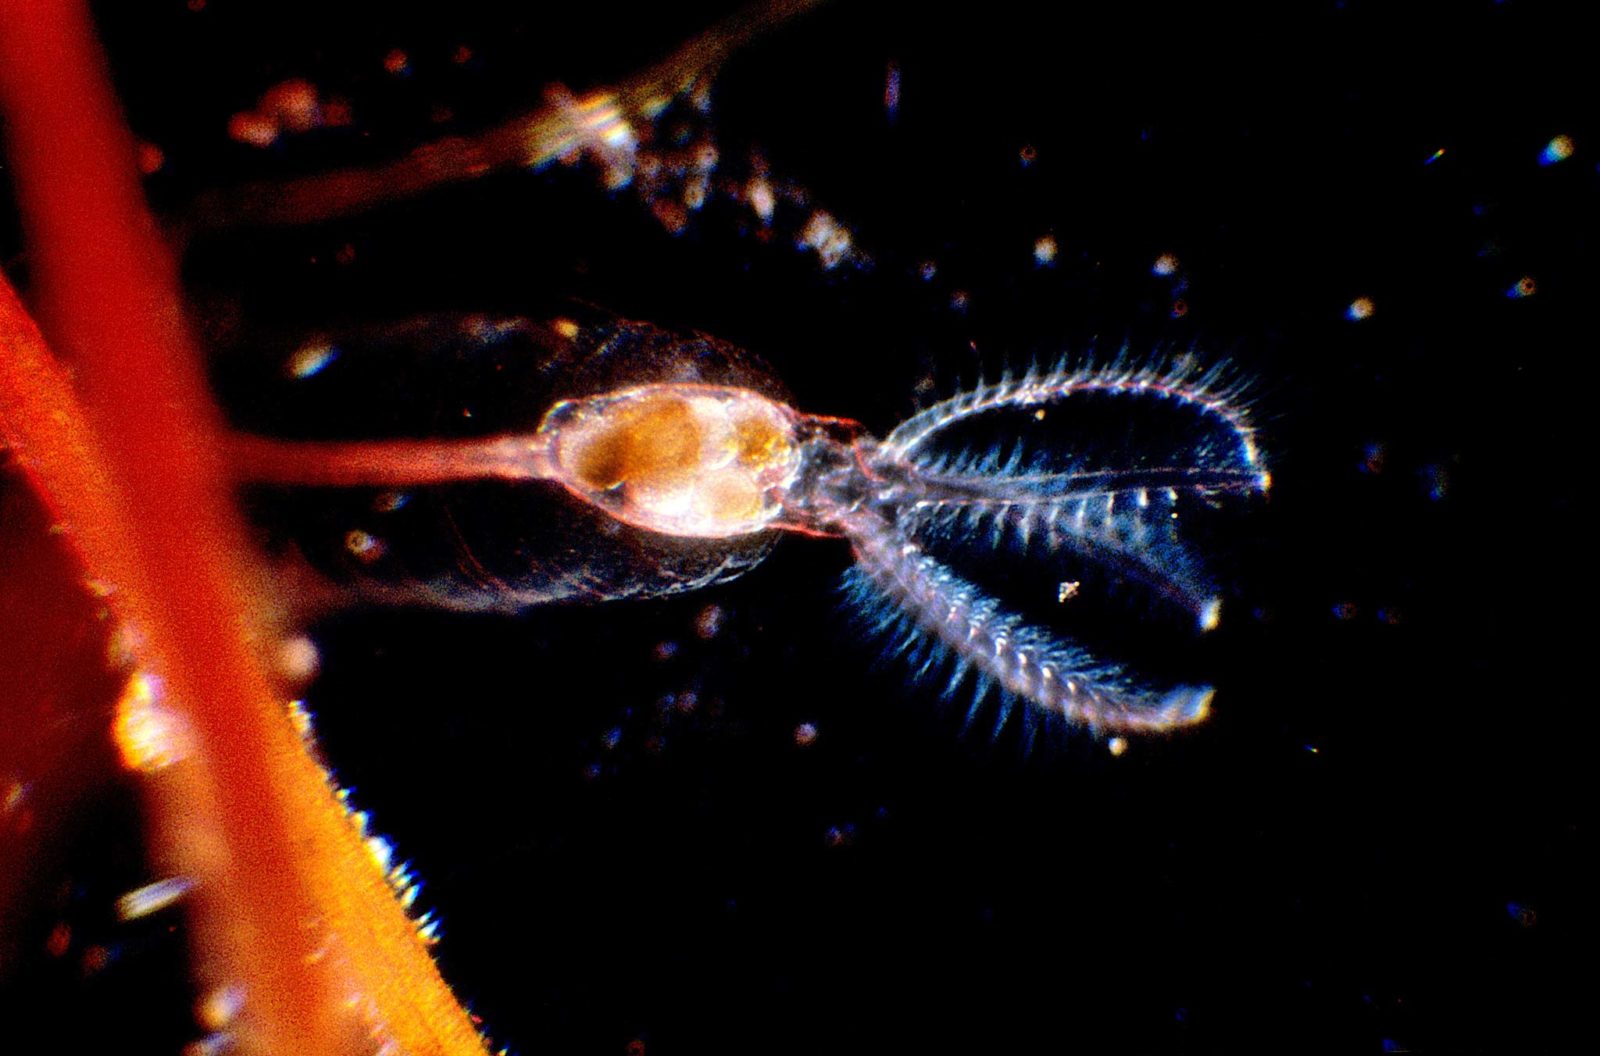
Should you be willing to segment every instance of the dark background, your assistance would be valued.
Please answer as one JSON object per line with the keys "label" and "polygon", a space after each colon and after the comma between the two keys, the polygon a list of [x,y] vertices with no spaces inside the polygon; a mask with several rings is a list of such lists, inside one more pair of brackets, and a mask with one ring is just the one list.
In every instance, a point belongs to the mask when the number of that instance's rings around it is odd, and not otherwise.
{"label": "dark background", "polygon": [[[523,1053],[903,1052],[1563,1052],[1588,1031],[1594,876],[1578,862],[1593,840],[1585,647],[1592,595],[1588,542],[1574,506],[1588,460],[1599,145],[1583,43],[1561,4],[1133,4],[1052,14],[998,2],[944,18],[919,5],[832,5],[750,46],[717,78],[711,123],[730,174],[755,150],[854,231],[872,264],[826,271],[789,245],[797,223],[759,239],[736,203],[715,202],[679,237],[668,236],[629,190],[606,192],[590,168],[504,174],[352,221],[200,244],[186,267],[201,322],[222,347],[293,348],[296,334],[435,311],[536,312],[570,298],[670,328],[704,330],[758,352],[808,411],[857,417],[878,433],[984,364],[1190,345],[1250,377],[1275,489],[1231,526],[1223,550],[1232,598],[1201,659],[1218,692],[1214,718],[1193,733],[1132,742],[1120,757],[1083,731],[1024,755],[905,677],[849,620],[834,585],[850,559],[845,544],[790,538],[744,579],[691,596],[502,616],[363,609],[318,622],[323,674],[308,695],[333,769],[425,881],[421,903],[443,918],[442,966],[497,1040]],[[438,7],[165,1],[102,5],[107,47],[136,132],[166,151],[151,196],[174,213],[204,188],[378,160],[536,106],[550,81],[582,89],[623,79],[716,19],[719,4],[536,11],[463,1]],[[194,1036],[170,923],[106,934],[111,963],[92,977],[46,960],[6,1000],[58,1015],[67,1052],[134,1036],[167,1053]],[[350,99],[357,123],[256,150],[227,140],[227,117],[288,76]],[[85,820],[71,910],[90,918],[140,874],[128,804]],[[370,376],[346,377],[349,423],[461,411],[409,386],[401,355]],[[1541,150],[1558,133],[1577,143],[1570,160],[1541,165]],[[892,121],[883,100],[891,64],[902,88]],[[1032,257],[1046,233],[1060,246],[1048,268]],[[1376,304],[1370,320],[1345,318],[1358,295]],[[1164,252],[1182,262],[1176,276],[1152,274]],[[410,61],[399,77],[382,60],[398,47]],[[229,411],[267,429],[246,397]]]}

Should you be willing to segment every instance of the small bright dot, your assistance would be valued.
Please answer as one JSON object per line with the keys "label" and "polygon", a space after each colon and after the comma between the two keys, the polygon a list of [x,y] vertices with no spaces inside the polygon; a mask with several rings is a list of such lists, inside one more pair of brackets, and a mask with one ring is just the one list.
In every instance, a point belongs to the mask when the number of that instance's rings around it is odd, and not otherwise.
{"label": "small bright dot", "polygon": [[383,63],[385,71],[394,76],[404,76],[410,73],[410,64],[408,54],[402,49],[397,48],[391,50],[384,56]]}
{"label": "small bright dot", "polygon": [[776,204],[775,193],[769,181],[763,177],[756,177],[750,181],[747,190],[747,196],[752,208],[764,224],[770,222],[774,214]]}
{"label": "small bright dot", "polygon": [[725,622],[726,612],[721,606],[713,604],[705,607],[696,617],[695,626],[696,633],[701,639],[709,640],[717,636],[720,632]]}
{"label": "small bright dot", "polygon": [[557,320],[553,323],[553,328],[558,335],[565,339],[571,340],[577,336],[580,331],[579,325],[571,319],[562,318]]}
{"label": "small bright dot", "polygon": [[269,147],[277,140],[280,130],[278,123],[272,118],[253,111],[235,113],[229,120],[227,128],[228,136],[237,142],[259,148]]}
{"label": "small bright dot", "polygon": [[298,78],[290,78],[267,89],[260,98],[259,113],[270,116],[283,128],[291,132],[302,133],[318,127],[323,123],[318,89],[308,81]]}
{"label": "small bright dot", "polygon": [[1175,274],[1179,266],[1179,259],[1173,253],[1164,253],[1157,257],[1152,266],[1152,273],[1159,276],[1169,276]]}
{"label": "small bright dot", "polygon": [[243,1007],[244,995],[243,987],[238,983],[215,987],[196,1003],[196,1019],[207,1031],[218,1031],[227,1027],[236,1017]]}
{"label": "small bright dot", "polygon": [[1530,276],[1524,276],[1509,288],[1506,295],[1512,299],[1521,299],[1532,296],[1537,290],[1536,281]]}
{"label": "small bright dot", "polygon": [[277,660],[278,671],[283,677],[292,681],[307,681],[316,674],[320,663],[320,654],[314,642],[304,635],[297,635],[282,640],[279,645]]}
{"label": "small bright dot", "polygon": [[1346,318],[1352,321],[1360,321],[1370,318],[1375,310],[1375,305],[1372,299],[1364,296],[1357,298],[1350,303],[1346,310]]}
{"label": "small bright dot", "polygon": [[337,348],[324,342],[313,342],[298,349],[290,356],[285,369],[286,374],[293,379],[302,380],[314,376],[331,363],[338,355]]}
{"label": "small bright dot", "polygon": [[1058,584],[1058,603],[1063,603],[1077,596],[1081,588],[1081,581],[1063,581]]}
{"label": "small bright dot", "polygon": [[1053,236],[1047,235],[1041,237],[1035,242],[1033,252],[1034,260],[1040,265],[1047,265],[1053,262],[1058,252],[1057,243]]}
{"label": "small bright dot", "polygon": [[1545,165],[1552,165],[1568,159],[1573,154],[1575,147],[1574,140],[1570,136],[1562,134],[1552,138],[1544,147],[1540,156],[1540,164]]}
{"label": "small bright dot", "polygon": [[710,182],[703,178],[690,180],[683,189],[683,204],[692,210],[698,210],[706,205],[706,195],[710,188]]}
{"label": "small bright dot", "polygon": [[818,737],[818,727],[812,722],[803,722],[796,726],[793,733],[794,744],[798,747],[807,747],[815,743]]}
{"label": "small bright dot", "polygon": [[1126,738],[1119,736],[1111,738],[1107,744],[1108,750],[1112,756],[1119,757],[1127,752],[1128,744]]}
{"label": "small bright dot", "polygon": [[828,213],[817,209],[811,215],[797,243],[798,248],[815,250],[824,270],[830,270],[845,260],[850,253],[852,240],[850,232]]}
{"label": "small bright dot", "polygon": [[377,560],[383,553],[383,544],[378,538],[363,530],[355,529],[347,533],[345,539],[345,546],[347,551],[354,556],[363,561],[369,562]]}

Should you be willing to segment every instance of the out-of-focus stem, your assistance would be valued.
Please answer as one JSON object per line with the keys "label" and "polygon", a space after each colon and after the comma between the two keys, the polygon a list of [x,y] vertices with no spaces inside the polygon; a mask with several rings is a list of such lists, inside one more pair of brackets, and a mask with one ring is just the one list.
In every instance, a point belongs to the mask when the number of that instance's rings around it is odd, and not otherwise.
{"label": "out-of-focus stem", "polygon": [[374,167],[345,169],[289,181],[255,183],[205,194],[172,226],[171,239],[180,250],[201,234],[229,229],[315,223],[355,214],[509,168],[537,167],[583,150],[586,120],[614,129],[647,123],[677,94],[712,75],[726,58],[760,35],[821,4],[824,0],[764,0],[742,9],[684,44],[665,60],[618,85],[592,90],[580,102],[556,88],[548,105],[476,134],[448,137],[419,146],[402,158]]}
{"label": "out-of-focus stem", "polygon": [[175,750],[149,774],[153,853],[162,866],[196,881],[191,907],[196,965],[204,987],[240,987],[243,1009],[229,1028],[236,1052],[311,1056],[381,1049],[460,1056],[484,1052],[478,1033],[443,981],[372,853],[295,726],[265,657],[277,640],[274,599],[236,520],[220,448],[222,433],[185,320],[175,270],[142,199],[130,138],[109,85],[84,5],[74,0],[3,0],[0,4],[0,112],[7,135],[6,152],[31,248],[36,301],[60,360],[54,357],[9,284],[0,283],[0,413],[5,438],[65,529],[87,572],[102,584],[134,660],[139,693],[169,715]]}

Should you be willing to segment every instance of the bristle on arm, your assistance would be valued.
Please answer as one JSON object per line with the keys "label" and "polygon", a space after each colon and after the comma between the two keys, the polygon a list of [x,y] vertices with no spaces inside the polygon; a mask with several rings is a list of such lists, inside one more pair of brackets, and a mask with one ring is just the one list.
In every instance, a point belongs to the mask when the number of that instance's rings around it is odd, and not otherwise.
{"label": "bristle on arm", "polygon": [[957,657],[957,673],[970,669],[1037,708],[1100,733],[1163,732],[1200,722],[1207,716],[1213,691],[1208,687],[1188,686],[1161,688],[1142,683],[1120,667],[1099,660],[1050,631],[1029,624],[923,551],[919,546],[878,515],[860,511],[846,520],[843,527],[855,550],[860,575],[882,597],[905,614],[915,633],[935,639]]}
{"label": "bristle on arm", "polygon": [[1082,366],[1069,370],[1065,361],[1046,371],[1034,367],[1019,377],[1006,376],[997,382],[980,384],[927,408],[901,423],[878,448],[882,456],[897,463],[914,461],[919,448],[951,426],[983,414],[1010,409],[1039,408],[1082,394],[1126,395],[1168,400],[1221,423],[1237,445],[1237,454],[1226,461],[1237,462],[1240,469],[1255,470],[1259,480],[1262,467],[1255,429],[1249,418],[1244,399],[1245,386],[1222,365],[1201,370],[1186,356],[1166,362],[1159,361],[1135,367],[1116,364],[1108,367]]}

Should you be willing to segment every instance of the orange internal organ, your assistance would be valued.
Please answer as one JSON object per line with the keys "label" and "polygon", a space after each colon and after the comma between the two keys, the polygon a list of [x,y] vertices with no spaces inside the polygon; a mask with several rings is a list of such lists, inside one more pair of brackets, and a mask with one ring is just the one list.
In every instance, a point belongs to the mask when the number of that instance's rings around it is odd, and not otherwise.
{"label": "orange internal organ", "polygon": [[705,538],[723,538],[763,530],[779,513],[783,491],[793,479],[799,463],[795,413],[784,405],[744,388],[664,382],[558,403],[546,416],[539,431],[549,445],[555,476],[572,493],[628,524],[667,534]]}
{"label": "orange internal organ", "polygon": [[701,426],[687,400],[669,397],[655,397],[619,406],[567,448],[572,456],[571,467],[584,487],[602,492],[631,482],[639,486],[662,486],[691,477],[701,463],[703,439]]}

